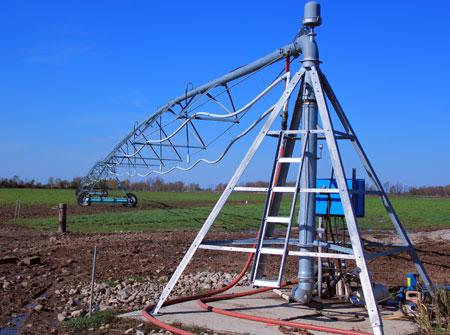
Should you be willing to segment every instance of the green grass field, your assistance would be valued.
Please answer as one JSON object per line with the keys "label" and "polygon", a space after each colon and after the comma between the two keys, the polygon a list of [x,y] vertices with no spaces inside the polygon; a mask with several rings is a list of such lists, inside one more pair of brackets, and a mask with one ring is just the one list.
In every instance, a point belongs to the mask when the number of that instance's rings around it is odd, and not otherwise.
{"label": "green grass field", "polygon": [[[220,195],[216,192],[136,192],[140,202],[162,202],[168,204],[179,202],[187,202],[192,203],[192,208],[181,208],[162,210],[139,210],[117,213],[107,213],[91,215],[68,216],[68,230],[74,232],[104,232],[129,231],[186,230],[198,230],[207,218],[212,208]],[[450,227],[450,198],[435,198],[400,196],[394,196],[390,199],[405,228],[410,229],[418,227]],[[213,226],[213,230],[253,230],[259,227],[263,210],[265,196],[261,194],[236,193],[232,195]],[[54,205],[63,202],[75,205],[75,198],[73,190],[2,189],[0,190],[0,206],[14,204],[19,196],[22,200],[24,205]],[[379,198],[370,196],[366,198],[366,217],[357,219],[361,229],[393,229],[392,225]],[[51,218],[18,219],[14,222],[43,231],[57,231],[57,215]],[[284,216],[288,212],[290,204],[283,201],[282,210]],[[249,204],[241,204],[247,200]],[[196,205],[201,203],[202,207]]]}
{"label": "green grass field", "polygon": [[[43,189],[31,189],[16,188],[12,189],[0,189],[0,206],[5,205],[15,205],[19,197],[25,205],[42,205],[55,206],[61,203],[66,203],[70,205],[76,205],[75,190]],[[137,196],[139,202],[162,202],[168,204],[180,202],[187,202],[210,203],[214,204],[220,197],[220,193],[216,192],[130,192]],[[247,200],[250,202],[262,202],[266,199],[264,194],[247,194],[235,192],[230,198],[230,201],[234,201],[238,202]],[[110,191],[109,194],[112,195],[123,196],[122,192],[118,191]]]}
{"label": "green grass field", "polygon": [[[403,196],[391,196],[390,200],[397,214],[405,228],[426,227],[450,227],[450,198],[444,198],[423,197]],[[364,218],[358,218],[361,227],[377,229],[381,229],[388,228],[392,226],[385,209],[378,197],[366,197],[366,214]]]}
{"label": "green grass field", "polygon": [[[191,230],[195,231],[200,228],[209,214],[212,207],[201,207],[161,210],[147,210],[128,212],[96,214],[97,215],[80,215],[68,217],[67,221],[68,230],[74,232],[103,232],[132,231]],[[260,220],[259,216],[261,205],[250,204],[243,206],[225,207],[214,224],[213,230],[231,230],[258,229]],[[34,218],[32,219],[22,219],[16,220],[17,223],[26,225],[44,231],[55,231],[58,224],[57,218]]]}

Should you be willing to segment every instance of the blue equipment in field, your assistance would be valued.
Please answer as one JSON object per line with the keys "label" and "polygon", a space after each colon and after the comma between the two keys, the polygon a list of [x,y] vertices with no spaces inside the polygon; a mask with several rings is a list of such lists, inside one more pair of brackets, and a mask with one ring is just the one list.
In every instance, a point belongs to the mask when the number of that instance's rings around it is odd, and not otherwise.
{"label": "blue equipment in field", "polygon": [[417,280],[418,274],[412,273],[408,273],[407,276],[407,290],[412,291],[418,290],[417,289]]}
{"label": "blue equipment in field", "polygon": [[[344,216],[344,212],[339,193],[325,193],[316,195],[316,215],[327,215],[327,211],[329,206],[329,214],[332,216]],[[360,194],[351,194],[351,195],[351,199],[354,206],[357,217],[364,217],[365,213],[365,196],[363,192]],[[347,185],[351,193],[351,190],[364,191],[365,187],[365,179],[347,179]],[[337,189],[337,183],[335,179],[317,179],[316,186],[317,188],[330,189]]]}
{"label": "blue equipment in field", "polygon": [[137,198],[134,194],[130,193],[126,193],[123,187],[119,184],[120,187],[124,195],[122,197],[118,196],[112,197],[108,197],[108,191],[101,189],[92,190],[88,192],[81,192],[77,189],[76,193],[78,204],[83,207],[89,206],[93,203],[116,203],[121,204],[127,207],[135,207],[137,203]]}

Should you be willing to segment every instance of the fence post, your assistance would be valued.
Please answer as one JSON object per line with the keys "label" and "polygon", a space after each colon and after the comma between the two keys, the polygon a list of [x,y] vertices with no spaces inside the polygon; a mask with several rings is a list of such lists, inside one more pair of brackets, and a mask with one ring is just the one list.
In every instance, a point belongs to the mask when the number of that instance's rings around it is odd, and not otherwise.
{"label": "fence post", "polygon": [[16,202],[15,214],[14,215],[14,220],[19,219],[21,206],[21,198],[19,197]]}
{"label": "fence post", "polygon": [[59,219],[58,233],[66,233],[66,223],[67,209],[67,205],[68,204],[62,203],[58,205]]}

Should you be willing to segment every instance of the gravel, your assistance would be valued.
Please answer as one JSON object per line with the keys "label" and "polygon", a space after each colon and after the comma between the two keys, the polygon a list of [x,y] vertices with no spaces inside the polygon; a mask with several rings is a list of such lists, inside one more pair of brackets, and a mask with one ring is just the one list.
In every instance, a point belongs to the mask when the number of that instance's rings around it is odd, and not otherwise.
{"label": "gravel", "polygon": [[[129,278],[119,281],[111,281],[95,283],[94,288],[93,304],[95,308],[102,311],[111,309],[115,310],[126,311],[142,309],[148,305],[156,303],[169,278],[166,276],[161,276],[157,278],[140,278],[142,277]],[[204,271],[199,273],[189,274],[182,276],[173,290],[169,298],[184,296],[220,289],[230,284],[238,275],[224,272],[214,272]],[[58,316],[58,320],[75,318],[87,314],[89,309],[90,289],[90,284],[80,283],[76,286],[64,287],[55,291],[61,301],[64,305],[62,312]],[[237,285],[249,285],[249,277],[246,273]]]}

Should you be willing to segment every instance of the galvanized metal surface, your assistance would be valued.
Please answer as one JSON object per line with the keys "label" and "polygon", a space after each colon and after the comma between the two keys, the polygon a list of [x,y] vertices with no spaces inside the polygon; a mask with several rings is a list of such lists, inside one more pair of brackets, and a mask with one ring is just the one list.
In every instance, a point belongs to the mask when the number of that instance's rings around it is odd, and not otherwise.
{"label": "galvanized metal surface", "polygon": [[188,250],[163,291],[152,313],[153,314],[157,314],[170,293],[189,262],[198,248],[209,229],[225,204],[229,196],[235,187],[263,140],[279,113],[291,95],[293,91],[304,74],[305,70],[303,68],[295,74],[272,111],[261,130],[255,139],[252,145],[239,166],[207,219],[202,227]]}
{"label": "galvanized metal surface", "polygon": [[[117,169],[128,169],[130,177],[140,169],[152,171],[152,169],[165,166],[168,162],[178,162],[189,161],[189,154],[185,161],[178,148],[194,148],[205,149],[205,144],[202,139],[202,135],[198,133],[194,123],[195,119],[200,120],[226,121],[237,122],[233,100],[227,84],[288,57],[297,58],[301,50],[301,41],[306,37],[300,34],[290,43],[266,56],[239,68],[221,77],[211,81],[197,88],[190,90],[168,102],[154,113],[138,124],[113,149],[106,157],[95,164],[81,181],[79,192],[92,190],[99,180],[118,176]],[[152,127],[162,127],[161,117],[173,114],[173,120],[182,122],[181,128],[185,128],[187,136],[185,143],[173,143],[162,130],[159,138],[167,138],[163,143],[150,143],[148,136],[148,130]],[[225,115],[217,116],[211,116],[207,113],[201,113],[193,119],[187,113],[203,98],[208,99],[225,111]],[[218,100],[218,96],[223,96],[231,102],[234,111],[229,110]],[[162,152],[162,147],[169,147],[174,157],[166,157]],[[226,95],[221,94],[211,95],[213,89],[221,89]],[[148,149],[144,155],[144,147]],[[230,117],[227,121],[224,117]],[[175,111],[177,107],[180,111]],[[192,140],[188,141],[191,136]]]}
{"label": "galvanized metal surface", "polygon": [[[306,145],[304,153],[305,169],[300,178],[300,186],[302,190],[316,188],[317,172],[317,138],[318,118],[317,103],[310,76],[306,74],[301,94],[302,104],[302,130],[311,134],[309,138],[302,136],[302,143]],[[299,241],[306,246],[300,248],[300,252],[313,252],[312,242],[316,239],[316,196],[315,192],[301,192],[298,220],[299,230]],[[307,303],[311,300],[314,287],[314,259],[311,257],[301,256],[299,259],[298,280],[298,284],[293,293],[294,300],[303,303]],[[314,38],[314,34],[311,33],[307,42],[308,48],[304,48],[310,52],[304,54],[303,66],[308,72],[309,66],[314,65],[318,66],[318,50]],[[311,9],[310,2],[305,7],[305,16],[308,16],[308,9]],[[317,9],[315,5],[311,7]]]}
{"label": "galvanized metal surface", "polygon": [[370,273],[365,256],[357,223],[355,214],[353,210],[339,149],[337,145],[329,112],[318,71],[314,66],[307,72],[311,77],[312,83],[319,108],[320,117],[325,131],[325,135],[328,148],[339,190],[342,204],[344,210],[346,222],[351,240],[357,266],[360,270],[359,275],[363,292],[366,299],[367,308],[372,327],[375,334],[383,334],[383,329],[382,322],[377,304],[372,289],[373,285]]}
{"label": "galvanized metal surface", "polygon": [[[302,92],[303,80],[300,84],[292,115],[290,124],[288,130],[284,130],[285,133],[289,135],[296,135],[289,132],[298,130],[301,118],[302,111],[301,92]],[[298,138],[292,136],[286,136],[284,146],[284,156],[291,157],[293,154]],[[274,193],[273,196],[271,209],[269,215],[274,216],[278,215],[283,197],[283,193]],[[291,164],[281,164],[279,169],[278,180],[278,184],[286,184],[287,178]],[[262,255],[260,259],[257,271],[257,276],[261,278],[264,274],[265,267],[268,259],[267,255]],[[275,230],[275,224],[268,222],[266,230],[266,237],[272,237]],[[272,131],[267,134],[269,136],[278,136],[281,131]]]}
{"label": "galvanized metal surface", "polygon": [[420,276],[428,290],[433,294],[433,288],[432,283],[415,250],[394,209],[384,189],[360,143],[355,133],[343,111],[343,110],[334,93],[326,77],[323,74],[321,75],[324,89],[333,106],[333,107],[346,131],[355,138],[352,143],[368,175],[371,179],[377,191],[380,195],[383,204],[392,222],[404,245],[409,247],[408,251]]}
{"label": "galvanized metal surface", "polygon": [[[288,250],[292,224],[294,219],[295,209],[302,172],[304,165],[304,160],[306,148],[308,141],[309,133],[306,133],[300,157],[283,156],[284,153],[279,154],[285,142],[285,133],[280,131],[277,150],[275,156],[274,165],[272,171],[271,179],[268,194],[267,192],[266,204],[260,230],[259,237],[254,258],[254,263],[250,281],[256,286],[263,285],[264,281],[262,274],[259,267],[261,256],[270,254],[281,256],[278,275],[276,282],[276,286],[280,286],[282,282],[284,266]],[[298,163],[299,165],[294,192],[291,202],[290,212],[288,217],[272,216],[269,214],[273,212],[272,208],[273,202],[273,196],[276,188],[284,188],[276,185],[280,185],[277,176],[280,166],[292,163]],[[283,248],[270,248],[264,247],[268,234],[266,234],[268,224],[272,223],[271,229],[278,223],[283,223],[287,224],[284,240],[282,240]],[[283,192],[292,193],[291,188],[285,188]],[[272,281],[271,286],[275,285]]]}

